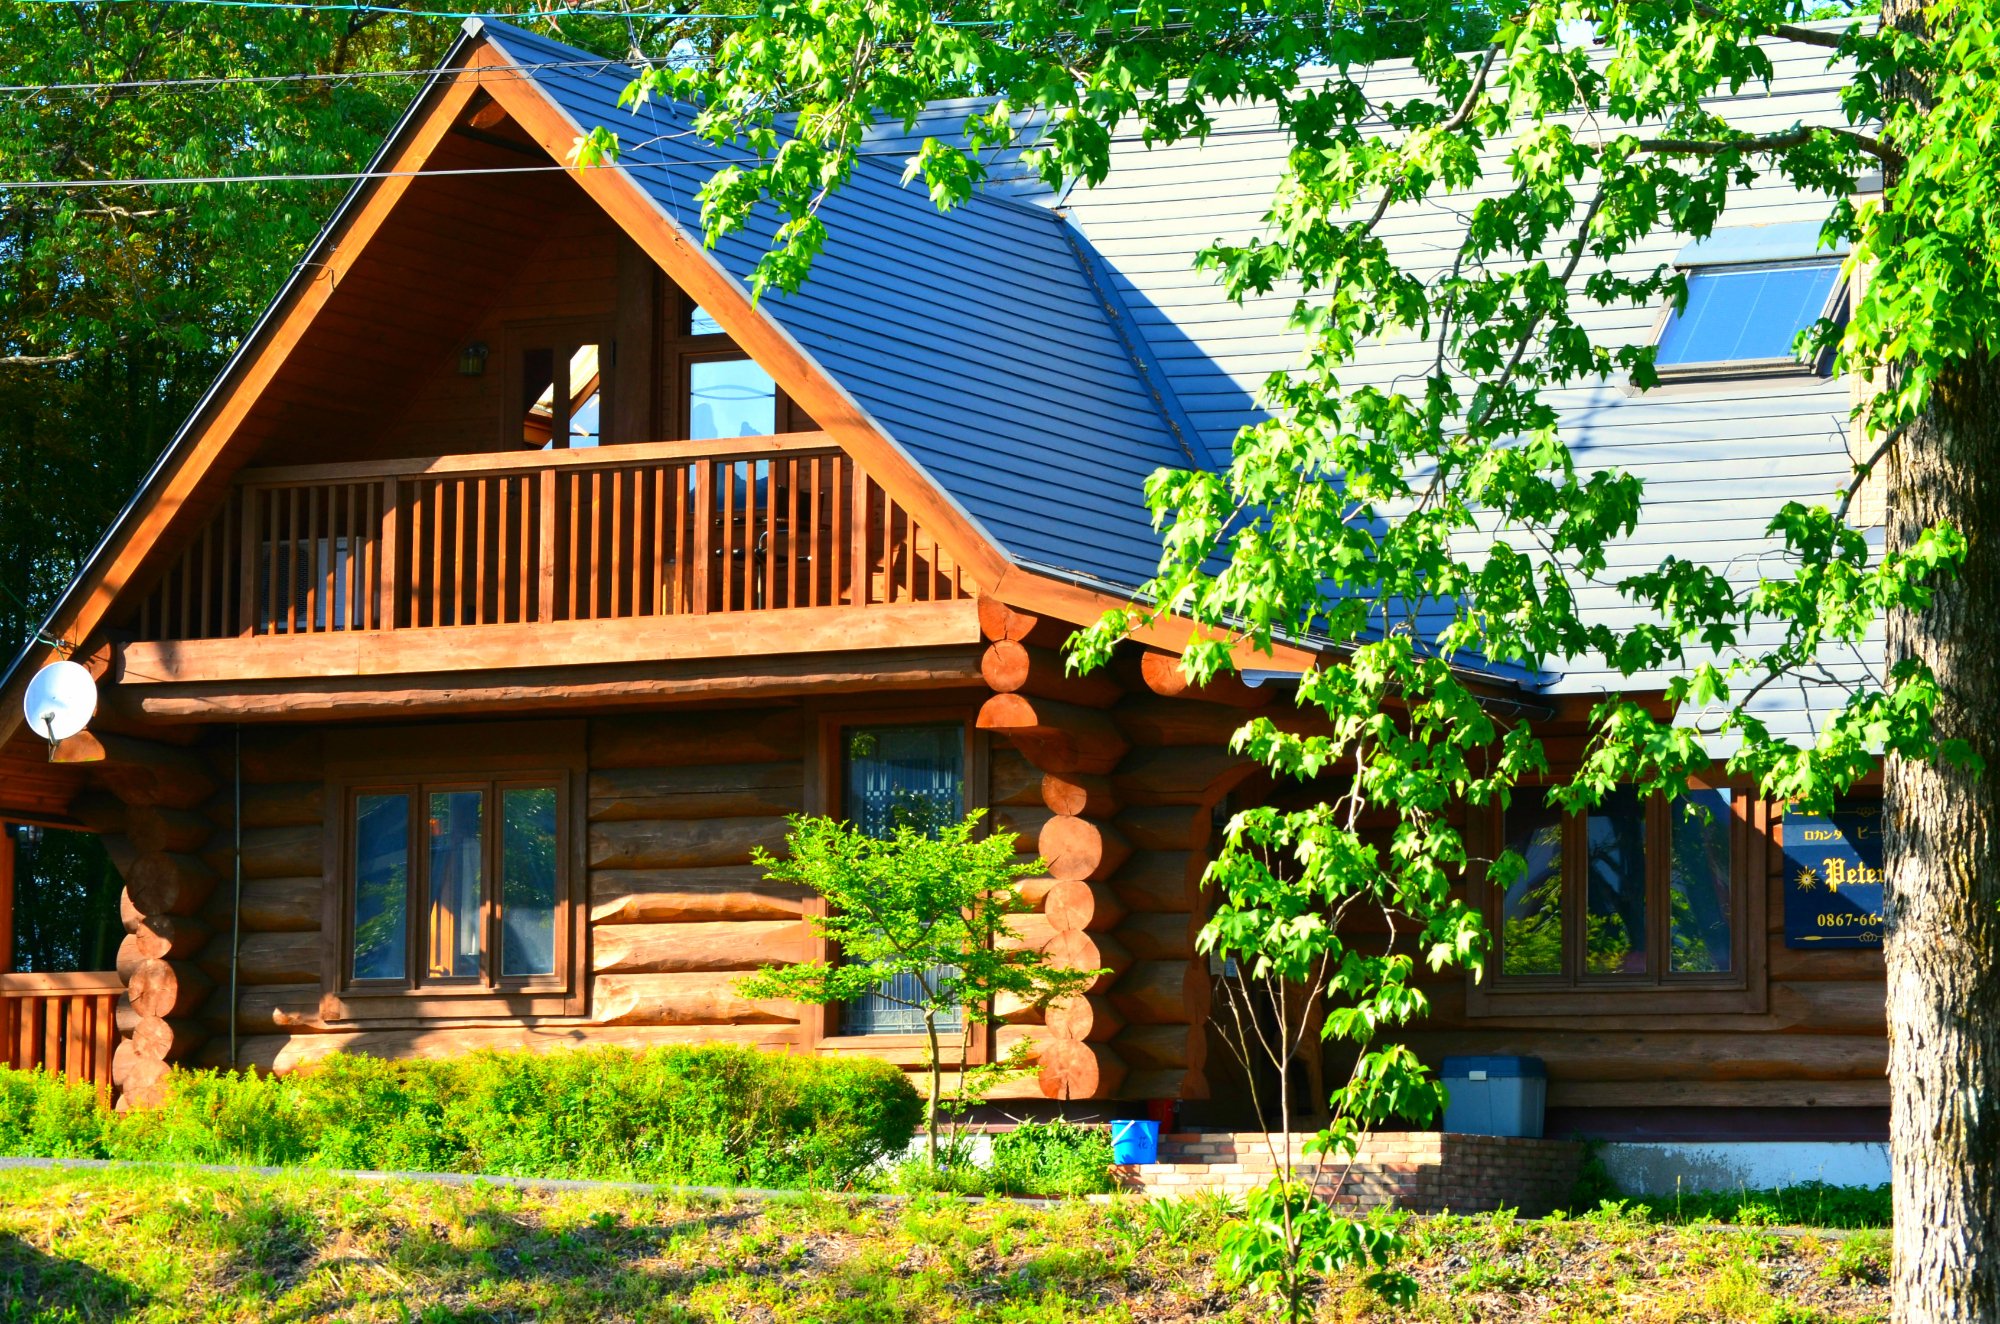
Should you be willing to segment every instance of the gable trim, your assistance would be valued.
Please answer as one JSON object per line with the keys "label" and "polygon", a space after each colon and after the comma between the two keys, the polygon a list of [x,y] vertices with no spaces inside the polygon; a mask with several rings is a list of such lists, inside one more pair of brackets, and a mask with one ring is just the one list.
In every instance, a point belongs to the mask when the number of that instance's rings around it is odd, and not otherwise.
{"label": "gable trim", "polygon": [[367,167],[365,174],[309,248],[275,301],[248,335],[45,620],[37,634],[6,672],[0,717],[0,745],[6,742],[25,724],[17,694],[28,676],[64,651],[41,641],[55,634],[69,649],[81,646],[126,589],[289,356],[303,332],[414,180],[413,175],[436,149],[485,76],[466,76],[459,65],[472,42],[461,38]]}

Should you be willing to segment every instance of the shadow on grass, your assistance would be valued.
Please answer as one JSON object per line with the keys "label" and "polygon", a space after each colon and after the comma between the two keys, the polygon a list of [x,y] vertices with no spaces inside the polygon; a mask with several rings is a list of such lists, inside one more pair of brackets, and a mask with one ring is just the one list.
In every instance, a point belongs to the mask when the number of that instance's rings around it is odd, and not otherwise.
{"label": "shadow on grass", "polygon": [[658,1316],[663,1296],[670,1302],[720,1271],[752,1275],[772,1269],[744,1262],[684,1268],[661,1262],[683,1238],[732,1230],[757,1217],[758,1209],[748,1205],[689,1212],[683,1217],[628,1224],[611,1218],[555,1231],[531,1211],[469,1209],[456,1230],[418,1221],[397,1227],[385,1246],[323,1245],[302,1248],[292,1236],[276,1235],[240,1246],[231,1258],[231,1276],[264,1302],[257,1317],[268,1324],[376,1313],[386,1304],[399,1319],[429,1324],[507,1316],[557,1320]]}
{"label": "shadow on grass", "polygon": [[143,1294],[133,1285],[84,1263],[44,1252],[18,1236],[0,1231],[0,1320],[8,1324],[25,1324],[30,1321],[112,1321],[124,1319],[147,1303]]}

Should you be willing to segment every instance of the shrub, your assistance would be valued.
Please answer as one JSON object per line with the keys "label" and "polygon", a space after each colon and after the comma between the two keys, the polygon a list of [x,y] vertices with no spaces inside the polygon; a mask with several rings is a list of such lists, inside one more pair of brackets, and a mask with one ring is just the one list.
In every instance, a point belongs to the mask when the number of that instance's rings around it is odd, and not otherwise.
{"label": "shrub", "polygon": [[1104,1128],[1080,1125],[1060,1118],[1047,1122],[1026,1122],[994,1137],[991,1164],[996,1184],[1010,1192],[1030,1195],[1073,1196],[1110,1190],[1109,1168],[1113,1158],[1111,1140]]}
{"label": "shrub", "polygon": [[480,1052],[454,1059],[394,1061],[342,1054],[283,1077],[175,1070],[160,1107],[120,1115],[102,1111],[86,1088],[65,1086],[37,1073],[0,1072],[0,1153],[385,1170],[419,1170],[723,1185],[843,1185],[909,1145],[921,1115],[921,1102],[902,1072],[882,1062],[795,1057],[724,1045],[631,1051],[607,1047],[554,1053]]}
{"label": "shrub", "polygon": [[18,1071],[0,1068],[0,1155],[28,1155],[62,1158],[103,1157],[106,1126],[111,1115],[101,1108],[91,1085],[69,1083],[44,1071]]}

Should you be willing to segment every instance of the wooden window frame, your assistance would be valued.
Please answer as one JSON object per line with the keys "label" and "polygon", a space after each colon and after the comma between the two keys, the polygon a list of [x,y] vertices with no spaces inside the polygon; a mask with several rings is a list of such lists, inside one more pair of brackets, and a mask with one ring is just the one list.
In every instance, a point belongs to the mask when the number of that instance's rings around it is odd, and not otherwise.
{"label": "wooden window frame", "polygon": [[[1587,829],[1585,816],[1564,817],[1562,915],[1565,973],[1558,975],[1501,975],[1501,894],[1487,884],[1483,870],[1476,872],[1470,894],[1494,940],[1485,978],[1467,974],[1467,1013],[1470,1018],[1611,1017],[1764,1013],[1768,1005],[1767,932],[1772,806],[1746,780],[1689,778],[1692,789],[1727,789],[1731,794],[1729,819],[1732,914],[1731,971],[1714,974],[1674,974],[1666,970],[1671,911],[1667,904],[1671,873],[1670,849],[1651,846],[1671,841],[1671,803],[1657,794],[1647,800],[1647,975],[1591,975],[1583,972],[1584,908],[1586,904]],[[1493,860],[1505,846],[1504,816],[1497,805],[1489,805],[1470,816],[1475,857]],[[1516,796],[1539,794],[1547,783],[1517,789]]]}
{"label": "wooden window frame", "polygon": [[[587,981],[585,723],[548,721],[441,728],[399,728],[339,731],[328,735],[325,793],[330,822],[323,840],[325,889],[322,932],[332,937],[323,954],[321,1018],[336,1022],[486,1019],[583,1015],[587,1008]],[[483,829],[489,870],[481,912],[486,969],[476,979],[417,979],[417,966],[425,940],[418,895],[419,877],[411,878],[412,910],[404,981],[358,981],[351,979],[354,802],[358,794],[401,792],[411,793],[411,860],[423,849],[421,794],[454,787],[492,792]],[[500,977],[499,913],[491,898],[493,868],[498,866],[499,796],[509,787],[553,785],[557,789],[558,877],[554,943],[557,971],[552,975]]]}
{"label": "wooden window frame", "polygon": [[[809,812],[838,819],[843,815],[842,756],[844,731],[856,727],[961,724],[965,735],[962,811],[989,810],[985,826],[990,831],[989,743],[987,733],[976,728],[977,702],[916,705],[905,709],[819,707],[814,710],[815,745],[809,752],[804,798]],[[903,1066],[921,1065],[927,1046],[925,1035],[852,1035],[841,1033],[839,1004],[801,1006],[802,1045],[808,1051],[830,1054],[850,1053],[879,1058]],[[993,1054],[992,1026],[980,1019],[971,1028],[966,1067],[989,1064]],[[806,959],[833,962],[839,958],[830,939],[808,934]],[[804,903],[806,917],[823,917],[828,913],[825,898],[809,894]]]}
{"label": "wooden window frame", "polygon": [[[695,301],[660,273],[661,286],[655,304],[659,311],[660,325],[654,340],[657,348],[656,381],[668,385],[657,402],[657,435],[670,440],[688,440],[692,364],[705,361],[755,361],[753,357],[724,332],[697,335],[688,330]],[[777,435],[817,430],[817,425],[774,380],[774,428]]]}
{"label": "wooden window frame", "polygon": [[[599,449],[637,439],[613,433],[622,423],[616,396],[618,346],[610,319],[581,317],[511,320],[502,327],[503,365],[502,372],[503,406],[501,417],[501,449],[511,452],[529,450],[522,438],[519,405],[526,385],[522,360],[525,351],[532,348],[560,349],[565,344],[596,344],[599,349]],[[567,361],[557,353],[554,380],[567,390]],[[552,449],[571,449],[566,443]]]}

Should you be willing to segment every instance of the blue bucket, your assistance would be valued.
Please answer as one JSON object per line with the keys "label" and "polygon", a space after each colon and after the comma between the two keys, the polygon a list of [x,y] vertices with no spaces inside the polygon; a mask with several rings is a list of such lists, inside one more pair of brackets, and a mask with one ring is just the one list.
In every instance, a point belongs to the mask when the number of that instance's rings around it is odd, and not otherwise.
{"label": "blue bucket", "polygon": [[1111,1129],[1114,1163],[1121,1165],[1139,1165],[1157,1163],[1160,1126],[1155,1120],[1112,1120]]}

